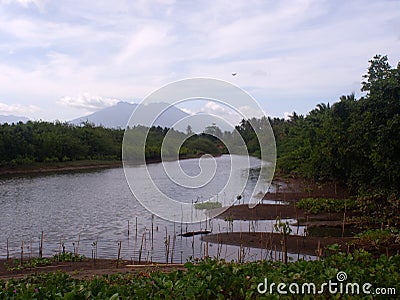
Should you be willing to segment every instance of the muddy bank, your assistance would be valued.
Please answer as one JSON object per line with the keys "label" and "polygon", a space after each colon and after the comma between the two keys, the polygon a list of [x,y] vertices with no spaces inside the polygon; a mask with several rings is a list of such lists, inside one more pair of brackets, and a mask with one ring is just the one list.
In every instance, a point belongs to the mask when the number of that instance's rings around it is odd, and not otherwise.
{"label": "muddy bank", "polygon": [[287,205],[264,204],[260,204],[254,207],[255,208],[250,208],[247,204],[235,205],[228,208],[229,209],[223,208],[211,209],[209,211],[211,215],[217,215],[216,217],[221,219],[232,220],[274,220],[278,217],[283,219],[304,218],[305,216],[304,211],[296,208],[294,203],[291,203]]}
{"label": "muddy bank", "polygon": [[[278,217],[282,219],[294,219],[301,225],[309,225],[317,221],[319,227],[325,223],[327,227],[335,223],[335,226],[341,226],[343,223],[343,213],[328,213],[306,214],[304,210],[296,208],[295,203],[292,202],[286,205],[274,204],[260,204],[253,208],[251,208],[246,204],[237,205],[229,207],[228,209],[224,208],[210,209],[210,215],[216,215],[217,218],[228,220],[276,220]],[[347,217],[352,215],[349,211],[346,215]],[[346,222],[345,225],[350,224]]]}
{"label": "muddy bank", "polygon": [[[216,244],[225,244],[245,247],[260,248],[270,251],[282,251],[282,235],[278,233],[272,233],[258,232],[248,233],[232,232],[230,233],[223,233],[207,235],[202,237],[203,241]],[[287,249],[289,253],[304,255],[323,255],[327,254],[327,246],[333,244],[338,244],[343,252],[348,250],[347,242],[348,244],[354,238],[346,237],[348,238],[328,237],[311,237],[305,236],[287,235]]]}
{"label": "muddy bank", "polygon": [[326,198],[343,199],[349,197],[349,192],[347,188],[341,185],[334,183],[330,182],[324,183],[320,183],[309,181],[299,178],[287,178],[276,176],[271,184],[274,188],[276,192],[268,192],[264,195],[263,199],[267,200],[284,201],[296,201],[300,200],[304,198]]}
{"label": "muddy bank", "polygon": [[116,260],[108,259],[97,259],[94,265],[92,260],[88,260],[77,262],[64,262],[54,263],[51,265],[32,268],[25,268],[21,270],[15,270],[11,271],[6,268],[13,265],[13,260],[0,259],[0,280],[7,280],[11,278],[22,278],[28,275],[61,271],[65,272],[76,278],[82,279],[83,278],[91,278],[94,276],[101,276],[104,274],[127,273],[132,272],[161,270],[166,272],[178,269],[184,269],[183,264],[148,264],[129,261],[120,261],[117,268]]}

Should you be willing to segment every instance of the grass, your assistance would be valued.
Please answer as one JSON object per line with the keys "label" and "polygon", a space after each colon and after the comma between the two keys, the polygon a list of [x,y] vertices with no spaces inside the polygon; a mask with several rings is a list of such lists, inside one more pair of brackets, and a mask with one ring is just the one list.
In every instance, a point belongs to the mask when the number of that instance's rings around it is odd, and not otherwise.
{"label": "grass", "polygon": [[49,258],[34,257],[26,261],[25,261],[22,265],[18,259],[14,260],[12,266],[8,266],[7,270],[10,271],[19,270],[27,268],[34,268],[42,266],[50,265],[56,262],[63,262],[82,261],[86,259],[86,257],[82,255],[71,253],[73,252],[64,252],[66,253],[55,254],[53,257]]}
{"label": "grass", "polygon": [[223,205],[219,202],[203,202],[201,203],[195,203],[194,206],[197,209],[205,209],[207,210],[217,208],[221,208],[222,206]]}
{"label": "grass", "polygon": [[0,299],[279,299],[380,299],[379,295],[360,295],[340,293],[330,294],[327,287],[322,294],[284,295],[279,295],[276,285],[273,293],[260,294],[256,288],[267,279],[269,283],[283,283],[287,286],[294,283],[299,285],[312,282],[318,287],[330,281],[338,283],[337,276],[338,272],[345,272],[347,276],[346,282],[363,284],[370,283],[374,292],[374,288],[394,288],[396,292],[400,292],[400,256],[374,258],[371,254],[364,251],[357,251],[352,254],[337,253],[333,247],[334,254],[321,260],[309,261],[300,260],[286,265],[280,262],[264,261],[260,262],[238,263],[212,259],[199,260],[185,263],[185,271],[179,270],[168,272],[146,269],[132,273],[108,275],[83,279],[77,279],[67,274],[60,272],[28,276],[22,279],[0,280]]}

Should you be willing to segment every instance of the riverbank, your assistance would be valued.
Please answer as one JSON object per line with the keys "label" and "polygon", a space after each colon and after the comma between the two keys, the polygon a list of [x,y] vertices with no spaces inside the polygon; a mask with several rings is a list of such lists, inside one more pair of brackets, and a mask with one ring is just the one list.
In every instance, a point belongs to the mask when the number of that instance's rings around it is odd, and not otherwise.
{"label": "riverbank", "polygon": [[[68,172],[89,170],[119,167],[123,166],[122,160],[77,160],[75,161],[56,162],[42,163],[34,163],[26,165],[4,166],[0,166],[0,177],[3,176],[24,175],[49,173],[64,172]],[[163,161],[157,158],[146,159],[146,164],[150,164],[159,163]],[[181,160],[200,158],[203,154],[199,155],[190,155],[183,157],[178,158]],[[166,161],[172,161],[176,160],[171,158],[170,160],[166,159]],[[141,163],[137,162],[132,165],[138,165]],[[214,157],[218,157],[222,155],[214,155]]]}
{"label": "riverbank", "polygon": [[[282,251],[282,235],[279,233],[257,232],[231,232],[227,233],[221,233],[203,236],[202,241],[217,244],[225,244],[244,247],[258,248],[270,252]],[[300,257],[304,255],[319,256],[325,255],[328,250],[328,245],[337,244],[340,250],[346,252],[348,248],[347,244],[353,240],[349,237],[344,238],[334,237],[314,237],[306,236],[288,235],[286,240],[287,250],[289,253],[296,254]]]}
{"label": "riverbank", "polygon": [[107,168],[122,167],[122,162],[118,160],[79,160],[77,161],[56,162],[46,163],[38,163],[27,165],[0,167],[0,176],[24,175],[49,173],[62,172],[78,171]]}
{"label": "riverbank", "polygon": [[128,260],[120,260],[117,265],[117,259],[96,259],[95,263],[90,259],[86,259],[82,261],[68,262],[55,262],[49,265],[31,268],[27,267],[17,270],[10,270],[9,267],[14,265],[15,260],[0,259],[0,280],[4,280],[24,278],[29,275],[35,275],[53,272],[64,272],[78,279],[89,279],[98,276],[100,277],[105,274],[130,273],[144,271],[161,271],[166,272],[183,269],[183,264],[148,263],[141,262],[141,263]]}

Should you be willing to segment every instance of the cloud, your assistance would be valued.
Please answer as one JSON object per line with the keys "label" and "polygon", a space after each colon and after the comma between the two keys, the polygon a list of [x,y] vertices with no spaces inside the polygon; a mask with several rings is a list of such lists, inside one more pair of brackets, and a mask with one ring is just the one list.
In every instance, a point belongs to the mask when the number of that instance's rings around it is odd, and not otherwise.
{"label": "cloud", "polygon": [[288,112],[284,112],[284,118],[285,120],[289,120],[290,118],[293,114]]}
{"label": "cloud", "polygon": [[185,103],[186,106],[184,107],[179,106],[180,109],[187,113],[191,115],[202,114],[217,116],[228,123],[233,125],[238,124],[242,118],[242,115],[230,107],[219,102],[199,100],[192,103],[190,101]]}
{"label": "cloud", "polygon": [[[14,4],[12,3],[18,4],[25,8],[28,8],[31,4],[35,5],[42,13],[44,10],[45,4],[45,0],[3,0],[2,2],[6,4]],[[1,1],[0,3],[1,5]]]}
{"label": "cloud", "polygon": [[40,108],[34,105],[32,105],[10,104],[0,103],[0,113],[6,115],[15,115],[28,116],[32,113],[39,111],[40,111]]}
{"label": "cloud", "polygon": [[77,96],[66,96],[60,99],[57,103],[67,106],[71,106],[71,107],[84,109],[88,111],[95,111],[104,108],[112,106],[118,103],[121,100],[110,98],[105,98],[103,97],[90,95],[89,93],[85,93]]}
{"label": "cloud", "polygon": [[193,115],[197,113],[197,112],[191,109],[187,108],[180,108],[181,110],[190,115]]}
{"label": "cloud", "polygon": [[[387,54],[393,65],[397,65],[399,44],[400,12],[400,1],[382,1],[365,3],[361,1],[341,1],[335,6],[328,1],[303,0],[289,1],[193,1],[188,5],[171,1],[97,1],[95,6],[87,1],[0,0],[0,57],[4,57],[0,63],[0,74],[1,98],[20,103],[24,99],[42,102],[39,106],[53,108],[57,118],[64,118],[66,114],[80,114],[79,110],[95,109],[90,105],[76,103],[59,110],[54,107],[64,95],[81,95],[82,91],[90,91],[95,95],[107,95],[116,99],[141,99],[156,89],[172,81],[190,77],[210,77],[230,81],[253,95],[268,114],[283,116],[284,111],[295,111],[302,113],[323,101],[333,101],[343,94],[359,90],[361,77],[368,67],[368,60],[376,53]],[[210,112],[227,113],[216,107],[207,107]],[[38,13],[36,7],[40,3],[46,9]]]}

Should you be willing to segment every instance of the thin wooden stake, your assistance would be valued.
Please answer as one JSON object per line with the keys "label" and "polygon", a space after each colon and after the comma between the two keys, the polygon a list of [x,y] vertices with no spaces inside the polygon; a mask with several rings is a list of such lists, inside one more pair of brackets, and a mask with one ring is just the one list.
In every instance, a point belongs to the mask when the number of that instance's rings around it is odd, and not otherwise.
{"label": "thin wooden stake", "polygon": [[122,241],[119,241],[118,244],[118,253],[116,266],[118,269],[119,265],[120,257],[121,249]]}
{"label": "thin wooden stake", "polygon": [[151,229],[151,249],[153,252],[154,247],[153,247],[154,227],[154,214],[152,214],[152,218]]}
{"label": "thin wooden stake", "polygon": [[24,241],[22,241],[21,248],[21,253],[20,262],[21,266],[23,265],[24,253]]}
{"label": "thin wooden stake", "polygon": [[7,237],[6,249],[7,257],[7,262],[9,259],[9,240]]}
{"label": "thin wooden stake", "polygon": [[172,248],[171,255],[171,264],[173,263],[174,251],[176,238],[176,234],[174,233]]}
{"label": "thin wooden stake", "polygon": [[145,235],[145,231],[142,236],[140,248],[139,253],[139,263],[141,263],[141,258],[142,254],[143,244]]}
{"label": "thin wooden stake", "polygon": [[39,257],[42,258],[43,256],[43,242],[44,236],[44,232],[42,229],[41,234],[40,244],[39,253]]}
{"label": "thin wooden stake", "polygon": [[138,230],[137,217],[135,219],[135,240],[137,240]]}
{"label": "thin wooden stake", "polygon": [[79,256],[79,252],[80,240],[80,232],[78,235],[78,238],[76,250],[76,256]]}

